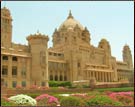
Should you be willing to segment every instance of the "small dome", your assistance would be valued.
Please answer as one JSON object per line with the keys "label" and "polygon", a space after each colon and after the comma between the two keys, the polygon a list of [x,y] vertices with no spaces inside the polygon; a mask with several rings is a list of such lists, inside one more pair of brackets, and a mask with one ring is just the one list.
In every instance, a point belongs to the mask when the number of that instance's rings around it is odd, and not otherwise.
{"label": "small dome", "polygon": [[4,7],[1,9],[1,12],[2,16],[10,16],[10,10],[8,8]]}
{"label": "small dome", "polygon": [[101,42],[107,42],[107,41],[104,37],[102,40],[101,38]]}
{"label": "small dome", "polygon": [[61,25],[60,24],[59,30],[63,28],[61,27],[70,28],[70,29],[76,27],[77,24],[78,26],[82,31],[84,29],[82,25],[76,20],[74,18],[72,15],[71,10],[68,17]]}
{"label": "small dome", "polygon": [[130,45],[125,44],[123,48],[126,49],[130,49],[129,46]]}

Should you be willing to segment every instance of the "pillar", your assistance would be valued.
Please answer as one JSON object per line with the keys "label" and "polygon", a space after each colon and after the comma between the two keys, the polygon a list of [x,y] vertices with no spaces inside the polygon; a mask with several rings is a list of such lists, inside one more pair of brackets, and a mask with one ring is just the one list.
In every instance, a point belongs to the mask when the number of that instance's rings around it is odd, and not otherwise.
{"label": "pillar", "polygon": [[99,83],[101,80],[101,72],[99,70],[98,75]]}
{"label": "pillar", "polygon": [[1,54],[1,77],[2,75],[2,67],[3,57],[2,59],[3,56]]}
{"label": "pillar", "polygon": [[104,72],[105,80],[106,83],[107,81],[107,74],[108,73]]}
{"label": "pillar", "polygon": [[89,71],[89,80],[91,77],[91,71]]}
{"label": "pillar", "polygon": [[102,72],[102,79],[104,83],[105,81],[105,79],[104,72]]}
{"label": "pillar", "polygon": [[8,56],[8,62],[9,60],[8,67],[8,87],[11,88],[12,88],[12,56]]}
{"label": "pillar", "polygon": [[99,81],[99,77],[98,79],[99,75],[98,77],[98,72],[96,72],[96,80]]}
{"label": "pillar", "polygon": [[64,80],[64,68],[62,68],[62,72],[63,82]]}
{"label": "pillar", "polygon": [[[30,70],[31,72],[30,63],[30,58],[28,56],[27,60],[27,64],[26,68],[27,66],[26,71],[26,75],[27,81],[26,82],[26,86],[30,86]],[[45,74],[44,73],[44,75],[45,75]]]}
{"label": "pillar", "polygon": [[20,82],[16,84],[22,86],[21,81],[22,75],[21,74],[22,70],[21,63],[21,57],[17,57],[17,80],[18,78],[17,82]]}
{"label": "pillar", "polygon": [[52,71],[53,81],[55,81],[55,73],[53,69]]}

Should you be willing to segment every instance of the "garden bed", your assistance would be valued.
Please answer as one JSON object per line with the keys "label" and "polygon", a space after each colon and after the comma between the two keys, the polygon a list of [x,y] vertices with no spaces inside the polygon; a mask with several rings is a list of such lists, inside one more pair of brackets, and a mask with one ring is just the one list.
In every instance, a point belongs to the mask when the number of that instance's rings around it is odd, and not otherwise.
{"label": "garden bed", "polygon": [[133,106],[134,104],[134,92],[129,91],[127,92],[116,92],[106,91],[102,92],[98,91],[91,91],[93,92],[83,93],[77,93],[63,94],[53,93],[53,95],[45,94],[47,93],[40,94],[38,93],[37,95],[33,96],[32,97],[30,93],[28,94],[30,95],[26,94],[25,95],[19,94],[15,96],[8,97],[2,98],[1,102],[3,106],[8,105],[8,106],[19,105],[29,105],[29,106],[34,104],[34,106],[38,105],[39,106],[54,106],[58,105],[65,106]]}

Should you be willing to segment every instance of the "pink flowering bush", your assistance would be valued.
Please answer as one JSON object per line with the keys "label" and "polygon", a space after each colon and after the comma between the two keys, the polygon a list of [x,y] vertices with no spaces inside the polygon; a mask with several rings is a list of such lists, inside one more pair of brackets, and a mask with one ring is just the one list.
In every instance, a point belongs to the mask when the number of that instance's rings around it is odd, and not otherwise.
{"label": "pink flowering bush", "polygon": [[58,89],[62,89],[63,90],[67,88],[63,87],[58,87]]}
{"label": "pink flowering bush", "polygon": [[51,96],[47,94],[43,94],[35,98],[37,102],[37,105],[40,106],[57,106],[55,105],[59,104],[59,102],[57,98],[53,96]]}
{"label": "pink flowering bush", "polygon": [[19,85],[18,86],[17,84],[16,89],[23,89],[23,87]]}
{"label": "pink flowering bush", "polygon": [[38,86],[37,85],[34,85],[30,86],[30,89],[38,89]]}
{"label": "pink flowering bush", "polygon": [[119,101],[123,103],[123,104],[127,106],[131,106],[135,103],[134,102],[133,92],[111,92],[113,93],[109,93],[108,96],[113,99],[117,101]]}
{"label": "pink flowering bush", "polygon": [[44,90],[48,90],[49,88],[50,87],[42,86],[41,89]]}

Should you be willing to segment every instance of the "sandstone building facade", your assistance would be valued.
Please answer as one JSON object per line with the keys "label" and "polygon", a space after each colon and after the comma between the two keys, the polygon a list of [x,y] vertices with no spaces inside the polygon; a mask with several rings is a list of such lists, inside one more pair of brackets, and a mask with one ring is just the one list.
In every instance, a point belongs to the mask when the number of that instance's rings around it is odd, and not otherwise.
{"label": "sandstone building facade", "polygon": [[66,20],[61,24],[59,28],[54,30],[53,37],[53,47],[48,48],[47,44],[49,40],[48,36],[45,35],[38,32],[36,34],[28,35],[27,39],[28,41],[28,45],[24,45],[18,44],[12,42],[12,18],[9,10],[5,6],[1,10],[1,80],[3,80],[5,85],[9,88],[16,87],[18,84],[24,87],[28,87],[34,84],[40,86],[44,86],[44,85],[48,86],[48,80],[61,81],[72,81],[70,82],[81,80],[88,80],[93,77],[99,82],[116,82],[120,81],[124,79],[132,81],[133,71],[132,57],[130,49],[128,45],[123,46],[123,61],[117,61],[115,57],[111,55],[111,47],[109,43],[106,39],[101,39],[97,48],[91,44],[91,35],[88,29],[84,27],[74,18],[70,12]]}

